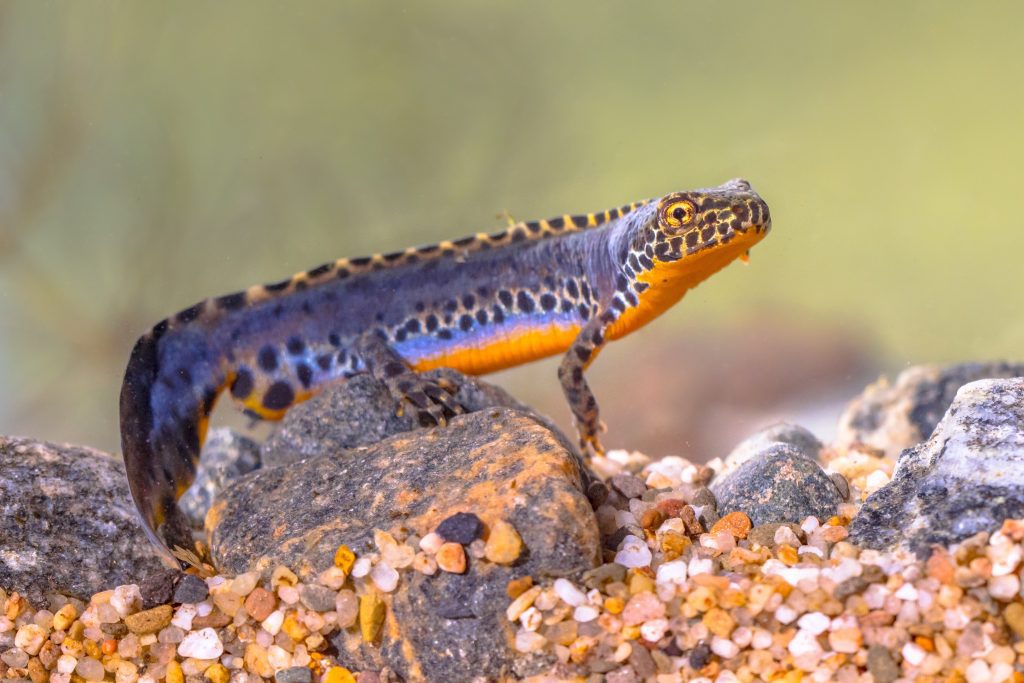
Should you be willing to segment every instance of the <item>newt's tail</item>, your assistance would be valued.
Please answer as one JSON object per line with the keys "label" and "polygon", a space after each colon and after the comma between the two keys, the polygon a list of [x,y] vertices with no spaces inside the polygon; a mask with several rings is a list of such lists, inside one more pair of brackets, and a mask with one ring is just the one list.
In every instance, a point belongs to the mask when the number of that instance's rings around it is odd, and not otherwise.
{"label": "newt's tail", "polygon": [[130,490],[148,536],[170,559],[175,545],[193,552],[190,527],[175,503],[194,480],[209,413],[224,384],[224,377],[217,354],[213,353],[201,336],[185,327],[170,330],[165,320],[139,339],[132,351],[125,374],[120,397],[120,416],[123,456]]}

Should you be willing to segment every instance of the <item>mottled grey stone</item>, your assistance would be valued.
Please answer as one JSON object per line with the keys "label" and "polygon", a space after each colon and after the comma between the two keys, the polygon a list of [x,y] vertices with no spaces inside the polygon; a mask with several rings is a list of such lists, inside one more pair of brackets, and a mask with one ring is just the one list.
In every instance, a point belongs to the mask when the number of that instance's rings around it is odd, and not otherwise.
{"label": "mottled grey stone", "polygon": [[866,445],[894,458],[903,450],[917,445],[929,437],[951,404],[959,388],[967,383],[983,379],[1024,377],[1024,363],[992,362],[974,362],[946,366],[922,365],[911,367],[901,372],[894,383],[884,376],[851,402],[840,419],[836,445],[843,448],[859,445]]}
{"label": "mottled grey stone", "polygon": [[173,600],[174,604],[196,604],[206,599],[209,595],[209,591],[206,583],[202,579],[190,574],[185,574],[176,586],[173,596]]}
{"label": "mottled grey stone", "polygon": [[724,460],[722,469],[716,474],[720,478],[727,476],[746,462],[757,457],[774,444],[787,444],[793,447],[797,453],[812,461],[817,461],[819,452],[823,446],[814,434],[801,426],[781,422],[772,425],[746,438],[735,447]]}
{"label": "mottled grey stone", "polygon": [[595,566],[601,557],[598,527],[583,486],[581,464],[557,436],[530,414],[508,409],[492,409],[454,417],[447,427],[404,432],[369,446],[255,471],[223,491],[207,519],[214,521],[210,543],[215,566],[229,574],[252,570],[269,574],[279,563],[290,567],[307,582],[332,563],[336,548],[344,542],[358,554],[373,551],[373,529],[424,535],[455,512],[473,512],[489,527],[500,518],[512,524],[521,536],[526,550],[513,567],[471,559],[466,574],[405,572],[395,592],[382,596],[398,630],[387,627],[379,645],[368,645],[355,633],[338,633],[333,640],[341,661],[351,668],[377,670],[389,667],[408,680],[416,671],[427,680],[468,680],[477,675],[498,678],[515,669],[516,654],[509,647],[515,632],[503,613],[508,601],[505,591],[509,580],[529,574],[536,580],[578,574]]}
{"label": "mottled grey stone", "polygon": [[311,671],[308,667],[293,667],[277,671],[274,676],[276,683],[311,683],[312,678]]}
{"label": "mottled grey stone", "polygon": [[315,584],[304,584],[301,589],[300,594],[300,599],[303,605],[312,610],[319,612],[326,612],[331,611],[335,608],[335,604],[337,593],[329,588]]}
{"label": "mottled grey stone", "polygon": [[205,516],[218,492],[235,479],[260,467],[261,461],[259,444],[227,428],[211,429],[203,448],[196,479],[179,501],[179,506],[185,514],[193,528],[202,529]]}
{"label": "mottled grey stone", "polygon": [[724,476],[719,476],[709,485],[718,502],[718,513],[722,516],[735,511],[746,512],[754,526],[775,522],[788,522],[799,523],[809,515],[824,520],[834,515],[841,500],[840,493],[830,478],[819,465],[794,446],[786,443],[776,443],[755,454],[745,457],[744,461]]}
{"label": "mottled grey stone", "polygon": [[964,385],[957,391],[954,401],[928,441],[900,454],[891,482],[870,496],[850,525],[850,540],[863,546],[880,549],[902,546],[924,557],[933,545],[947,546],[982,531],[995,531],[1007,519],[1024,518],[1024,378],[977,381]]}
{"label": "mottled grey stone", "polygon": [[[335,454],[344,450],[372,444],[394,435],[421,429],[416,418],[409,410],[397,416],[398,406],[385,385],[368,374],[359,374],[347,381],[326,389],[322,394],[289,410],[277,429],[262,446],[262,458],[265,466],[285,464],[311,457]],[[577,452],[575,445],[560,432],[551,420],[537,413],[500,388],[477,379],[446,368],[424,372],[425,377],[444,380],[458,388],[454,399],[469,412],[498,407],[513,408],[532,415],[564,441],[568,450]]]}
{"label": "mottled grey stone", "polygon": [[87,600],[94,593],[122,584],[145,582],[151,574],[163,574],[166,570],[138,521],[121,462],[111,456],[89,448],[53,444],[29,439],[0,437],[0,546],[0,587],[27,595],[34,604],[45,605],[45,593],[59,593]]}

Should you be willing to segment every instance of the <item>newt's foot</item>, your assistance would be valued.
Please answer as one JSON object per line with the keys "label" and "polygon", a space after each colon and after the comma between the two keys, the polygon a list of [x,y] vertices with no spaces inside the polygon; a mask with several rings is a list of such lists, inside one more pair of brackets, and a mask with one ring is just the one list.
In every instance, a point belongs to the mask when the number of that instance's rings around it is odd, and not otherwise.
{"label": "newt's foot", "polygon": [[590,426],[578,425],[581,451],[585,457],[590,457],[604,455],[605,450],[600,441],[598,434],[607,431],[606,423],[598,421],[596,426]]}
{"label": "newt's foot", "polygon": [[425,427],[436,426],[446,426],[448,420],[456,415],[463,414],[468,411],[454,398],[459,388],[448,380],[427,378],[409,370],[400,375],[389,379],[388,386],[395,399],[399,401],[399,415],[404,414],[409,407],[414,412],[420,425]]}

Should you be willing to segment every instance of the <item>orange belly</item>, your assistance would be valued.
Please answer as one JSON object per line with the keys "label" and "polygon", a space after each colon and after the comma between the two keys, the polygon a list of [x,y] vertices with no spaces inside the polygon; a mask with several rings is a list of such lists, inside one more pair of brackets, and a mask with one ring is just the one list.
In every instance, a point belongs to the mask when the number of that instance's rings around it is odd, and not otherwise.
{"label": "orange belly", "polygon": [[438,354],[420,359],[413,364],[413,368],[420,372],[440,367],[449,367],[466,374],[477,375],[493,372],[564,352],[570,347],[580,329],[578,325],[565,325],[549,324],[542,327],[523,325],[507,332],[498,334],[485,342],[472,345],[456,345]]}

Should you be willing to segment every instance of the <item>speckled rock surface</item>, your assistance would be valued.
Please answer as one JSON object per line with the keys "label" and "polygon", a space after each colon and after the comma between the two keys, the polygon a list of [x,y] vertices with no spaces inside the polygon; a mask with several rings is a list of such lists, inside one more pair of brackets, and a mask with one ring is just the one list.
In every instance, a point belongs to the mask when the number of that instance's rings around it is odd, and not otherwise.
{"label": "speckled rock surface", "polygon": [[718,473],[718,477],[724,477],[734,471],[742,464],[754,458],[770,447],[776,444],[788,444],[792,446],[802,455],[812,461],[816,461],[823,446],[819,439],[811,432],[804,427],[784,422],[780,422],[772,425],[746,438],[735,447],[724,460],[722,469]]}
{"label": "speckled rock surface", "polygon": [[373,529],[424,536],[455,512],[474,512],[488,528],[501,518],[514,525],[526,548],[520,560],[509,567],[471,558],[466,574],[416,574],[393,593],[383,594],[388,610],[380,647],[365,645],[357,634],[346,632],[334,640],[340,654],[353,668],[377,670],[386,665],[408,680],[468,680],[476,676],[498,677],[513,668],[512,629],[504,614],[506,584],[514,578],[531,574],[535,580],[578,573],[594,566],[600,560],[600,541],[595,516],[583,492],[579,460],[565,448],[562,440],[531,415],[508,409],[492,409],[454,418],[448,427],[399,434],[374,445],[254,472],[222,492],[207,520],[214,560],[220,569],[230,573],[258,570],[268,574],[278,563],[289,566],[305,581],[332,564],[335,551],[344,542],[358,554],[373,551]]}
{"label": "speckled rock surface", "polygon": [[831,479],[818,464],[806,456],[805,452],[788,443],[774,443],[754,454],[747,456],[744,462],[723,476],[718,476],[709,485],[718,502],[718,514],[722,516],[735,511],[746,512],[754,526],[776,522],[788,522],[799,523],[808,516],[813,516],[822,521],[834,515],[843,497]]}
{"label": "speckled rock surface", "polygon": [[884,377],[864,390],[862,394],[851,402],[840,419],[836,443],[837,447],[848,447],[857,443],[866,444],[893,458],[897,457],[902,450],[915,446],[928,438],[951,404],[958,389],[967,383],[986,378],[1008,378],[1024,376],[1024,363],[990,362],[974,362],[947,366],[927,365],[915,366],[901,372],[894,384]]}
{"label": "speckled rock surface", "polygon": [[[421,428],[412,414],[397,415],[397,405],[384,384],[366,373],[327,389],[314,399],[298,405],[288,412],[278,428],[262,446],[262,457],[265,467],[295,462],[304,458],[335,454],[340,450],[373,444],[393,435]],[[562,438],[569,450],[575,450],[574,444],[563,436],[549,419],[536,413],[500,388],[449,369],[438,369],[423,374],[427,377],[445,379],[457,386],[456,400],[469,412],[496,407],[514,408],[530,414]]]}
{"label": "speckled rock surface", "polygon": [[179,505],[194,528],[202,528],[204,518],[216,495],[227,485],[241,476],[260,467],[261,461],[259,444],[227,428],[218,428],[210,431],[203,448],[196,479],[179,501]]}
{"label": "speckled rock surface", "polygon": [[927,554],[932,544],[948,545],[982,531],[994,531],[1007,519],[1024,518],[1024,378],[976,381],[962,386],[956,394],[954,401],[928,441],[901,454],[891,482],[870,496],[850,526],[851,540],[867,547],[882,549],[902,546],[922,555]]}
{"label": "speckled rock surface", "polygon": [[120,584],[145,582],[150,576],[167,573],[136,519],[122,464],[110,455],[87,448],[53,444],[27,439],[0,437],[0,587],[25,593],[31,600],[41,600],[45,593],[56,592],[88,600],[91,594]]}

